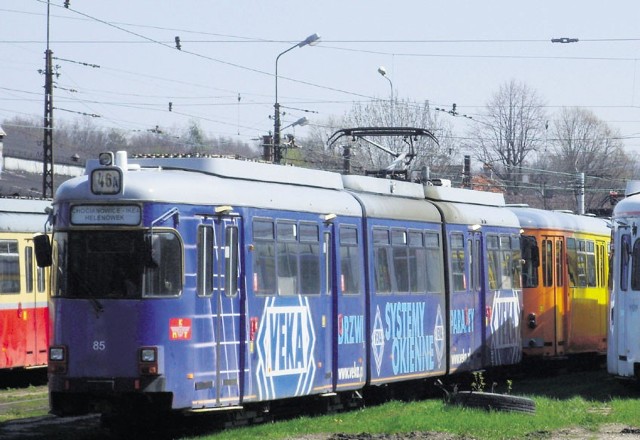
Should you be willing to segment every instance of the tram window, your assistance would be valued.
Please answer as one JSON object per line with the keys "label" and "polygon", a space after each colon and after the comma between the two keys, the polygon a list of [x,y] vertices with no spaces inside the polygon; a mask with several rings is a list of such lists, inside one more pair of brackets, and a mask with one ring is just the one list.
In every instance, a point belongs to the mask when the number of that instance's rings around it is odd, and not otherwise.
{"label": "tram window", "polygon": [[605,251],[605,246],[604,242],[597,242],[596,247],[596,261],[598,277],[598,282],[597,280],[598,287],[605,287],[606,283],[605,276],[605,266],[606,262]]}
{"label": "tram window", "polygon": [[519,237],[516,235],[510,237],[511,257],[510,269],[511,269],[509,274],[512,281],[512,285],[514,289],[518,289],[522,288],[521,278],[522,266],[522,255],[521,253]]}
{"label": "tram window", "polygon": [[539,249],[537,245],[536,238],[533,236],[522,235],[520,239],[521,241],[522,258],[525,260],[522,269],[522,275],[523,287],[528,288],[534,288],[538,286],[538,281],[539,253]]}
{"label": "tram window", "polygon": [[545,239],[542,243],[542,264],[543,286],[548,287],[553,285],[553,244],[552,240]]}
{"label": "tram window", "polygon": [[634,243],[633,248],[631,262],[631,289],[635,291],[640,290],[640,239],[636,239]]}
{"label": "tram window", "polygon": [[[153,258],[152,264],[145,264],[143,274],[143,296],[153,297],[160,296],[175,296],[179,295],[182,289],[182,250],[180,241],[177,236],[171,232],[155,232],[151,237],[150,235],[153,254],[158,256]],[[125,277],[130,277],[131,274],[127,275],[125,270]]]}
{"label": "tram window", "polygon": [[279,295],[296,295],[298,287],[297,282],[298,269],[297,260],[297,243],[277,242],[276,247],[277,256],[276,260],[277,270],[277,287]]}
{"label": "tram window", "polygon": [[239,263],[238,240],[238,228],[235,226],[227,226],[225,230],[225,245],[227,250],[225,250],[225,295],[228,297],[233,297],[237,295],[238,283],[238,267]]}
{"label": "tram window", "polygon": [[569,275],[569,280],[571,288],[576,286],[576,285],[580,286],[578,270],[578,258],[576,244],[576,239],[572,238],[567,238],[567,264]]}
{"label": "tram window", "polygon": [[209,225],[201,225],[198,227],[197,250],[198,259],[197,268],[197,293],[201,296],[207,296],[212,295],[213,287],[213,227]]}
{"label": "tram window", "polygon": [[426,232],[424,237],[425,239],[425,245],[427,254],[426,258],[427,287],[427,291],[431,293],[444,293],[444,287],[442,254],[440,242],[440,237],[437,233]]}
{"label": "tram window", "polygon": [[407,234],[405,230],[394,230],[391,231],[392,254],[393,262],[393,274],[395,281],[396,291],[405,293],[409,291],[409,260],[407,244]]}
{"label": "tram window", "polygon": [[452,267],[451,267],[453,290],[456,291],[466,291],[465,261],[464,242],[463,234],[455,233],[450,235],[451,243],[450,258]]}
{"label": "tram window", "polygon": [[556,240],[556,286],[560,287],[564,286],[564,268],[562,263],[563,249],[563,240]]}
{"label": "tram window", "polygon": [[594,241],[587,240],[585,244],[586,275],[587,285],[590,287],[597,287],[597,273],[595,249],[595,245]]}
{"label": "tram window", "polygon": [[46,271],[47,269],[43,267],[37,267],[36,271],[37,277],[36,275],[37,283],[37,292],[40,293],[45,292],[46,288]]}
{"label": "tram window", "polygon": [[500,288],[501,278],[500,268],[499,264],[500,260],[499,254],[500,250],[498,237],[494,235],[488,235],[486,239],[487,241],[487,259],[489,283],[489,289],[496,290]]}
{"label": "tram window", "polygon": [[392,267],[391,263],[389,231],[386,229],[374,228],[372,232],[373,233],[374,251],[374,273],[376,293],[381,294],[388,294],[392,292],[391,275],[390,271]]}
{"label": "tram window", "polygon": [[296,238],[296,227],[295,223],[287,221],[278,221],[276,225],[276,259],[277,281],[277,288],[278,294],[286,296],[298,294],[298,253],[297,255],[298,248]]}
{"label": "tram window", "polygon": [[422,233],[419,231],[409,231],[408,235],[409,255],[408,263],[409,273],[409,289],[411,293],[423,294],[427,292],[427,251],[424,246]]}
{"label": "tram window", "polygon": [[254,250],[253,253],[253,288],[255,293],[264,295],[269,294],[274,294],[276,291],[276,272],[275,249],[274,224],[271,220],[254,219],[253,224]]}
{"label": "tram window", "polygon": [[499,236],[500,256],[500,284],[499,288],[504,289],[511,289],[516,287],[514,284],[514,274],[515,262],[513,259],[513,252],[511,246],[511,241],[509,236]]}
{"label": "tram window", "polygon": [[358,237],[356,227],[340,226],[339,238],[340,246],[340,288],[343,294],[358,294],[360,291],[360,276],[361,268],[360,255],[358,247]]}
{"label": "tram window", "polygon": [[277,230],[277,241],[296,241],[296,224],[292,222],[288,222],[278,221],[276,228]]}
{"label": "tram window", "polygon": [[20,289],[20,268],[18,250],[18,240],[0,240],[0,294],[4,294],[19,293]]}
{"label": "tram window", "polygon": [[298,246],[300,288],[299,293],[307,295],[321,294],[321,278],[320,265],[321,261],[319,237],[319,229],[317,224],[300,223],[300,242]]}
{"label": "tram window", "polygon": [[621,290],[626,291],[628,288],[628,276],[630,255],[631,251],[630,247],[630,235],[626,234],[621,236],[621,249],[620,251],[621,255],[620,262],[621,260],[620,269],[620,286]]}
{"label": "tram window", "polygon": [[27,245],[24,250],[25,252],[25,270],[26,292],[32,293],[34,289],[33,256],[33,247]]}

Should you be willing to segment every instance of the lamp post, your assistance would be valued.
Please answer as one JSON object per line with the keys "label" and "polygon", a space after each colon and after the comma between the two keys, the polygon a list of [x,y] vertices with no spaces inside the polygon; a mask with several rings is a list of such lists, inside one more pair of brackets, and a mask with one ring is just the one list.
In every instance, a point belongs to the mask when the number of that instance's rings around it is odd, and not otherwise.
{"label": "lamp post", "polygon": [[391,122],[392,127],[394,124],[394,101],[393,84],[391,80],[387,75],[387,72],[384,66],[380,66],[379,68],[378,66],[378,73],[385,78],[389,82],[390,86],[390,104]]}
{"label": "lamp post", "polygon": [[281,155],[280,140],[281,136],[280,105],[278,101],[278,62],[280,57],[284,54],[297,47],[301,47],[315,44],[319,41],[320,37],[314,33],[306,38],[306,39],[294,45],[281,53],[276,57],[275,66],[275,93],[274,116],[274,135],[273,139],[274,153],[274,163],[281,163]]}

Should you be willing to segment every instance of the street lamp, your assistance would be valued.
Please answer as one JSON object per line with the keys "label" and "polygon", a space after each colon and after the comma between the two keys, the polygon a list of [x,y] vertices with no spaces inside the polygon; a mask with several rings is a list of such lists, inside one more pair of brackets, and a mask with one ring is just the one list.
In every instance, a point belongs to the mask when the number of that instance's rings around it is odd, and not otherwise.
{"label": "street lamp", "polygon": [[306,117],[302,117],[296,121],[282,128],[281,131],[287,128],[291,127],[300,126],[304,126],[308,125],[309,121]]}
{"label": "street lamp", "polygon": [[280,57],[284,54],[297,47],[302,47],[308,45],[315,45],[321,38],[315,33],[306,38],[306,39],[294,45],[288,49],[282,52],[276,57],[275,66],[275,82],[274,127],[274,135],[273,139],[274,153],[274,163],[281,163],[281,155],[280,140],[281,136],[280,117],[280,105],[278,102],[278,62]]}
{"label": "street lamp", "polygon": [[390,100],[391,124],[393,127],[394,123],[393,111],[394,103],[393,84],[391,80],[387,75],[387,72],[384,66],[380,66],[379,68],[378,66],[378,73],[388,80],[390,85]]}

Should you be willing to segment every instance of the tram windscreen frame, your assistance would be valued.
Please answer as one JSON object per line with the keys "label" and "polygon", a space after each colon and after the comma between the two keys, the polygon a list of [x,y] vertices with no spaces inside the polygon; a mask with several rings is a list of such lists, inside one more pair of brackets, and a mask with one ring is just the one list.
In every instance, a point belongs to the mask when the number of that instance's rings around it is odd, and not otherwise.
{"label": "tram windscreen frame", "polygon": [[182,287],[182,246],[178,237],[173,231],[156,229],[152,233],[144,230],[124,231],[91,230],[59,232],[54,235],[54,253],[55,269],[53,295],[68,298],[81,298],[126,299],[148,297],[169,297],[181,295]]}

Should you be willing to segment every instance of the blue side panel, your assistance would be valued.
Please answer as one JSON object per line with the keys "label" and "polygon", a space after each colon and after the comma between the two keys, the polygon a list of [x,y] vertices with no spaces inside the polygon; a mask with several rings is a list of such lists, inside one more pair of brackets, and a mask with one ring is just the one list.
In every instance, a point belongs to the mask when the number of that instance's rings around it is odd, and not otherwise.
{"label": "blue side panel", "polygon": [[[332,391],[333,341],[332,296],[327,290],[327,269],[324,263],[326,250],[322,243],[325,232],[330,232],[330,228],[316,214],[255,210],[250,210],[246,218],[260,217],[276,221],[303,222],[307,225],[317,224],[319,233],[320,265],[319,272],[320,276],[318,293],[308,294],[295,294],[296,282],[278,279],[278,291],[256,292],[258,275],[254,266],[254,251],[248,252],[246,260],[247,300],[248,343],[247,368],[250,372],[243,392],[245,401],[265,401]],[[250,247],[253,242],[251,226],[248,221],[245,229],[247,243],[244,248]],[[301,265],[305,255],[300,254]]]}
{"label": "blue side panel", "polygon": [[[396,381],[413,379],[444,374],[446,370],[446,304],[444,291],[435,293],[412,293],[393,291],[389,293],[376,293],[374,269],[374,245],[368,248],[370,288],[369,309],[370,319],[368,333],[370,340],[370,356],[369,360],[370,380],[373,385]],[[374,227],[405,229],[423,232],[427,231],[438,234],[441,243],[440,225],[410,222],[401,222],[370,219],[368,227],[369,243],[373,243],[372,231]],[[438,258],[441,262],[443,257],[441,252]],[[388,264],[394,264],[392,259]]]}
{"label": "blue side panel", "polygon": [[[463,284],[464,290],[456,290],[451,274],[450,277],[451,292],[450,296],[449,325],[450,344],[449,350],[450,356],[450,371],[464,371],[482,368],[483,362],[483,335],[485,324],[483,291],[480,283],[472,283],[471,253],[470,246],[476,234],[470,233],[467,225],[454,225],[446,226],[446,237],[451,248],[451,233],[462,234],[464,246],[465,264],[463,270]],[[451,249],[447,258],[450,274],[452,270]],[[478,269],[477,273],[481,273],[482,269]]]}
{"label": "blue side panel", "polygon": [[405,380],[427,376],[443,374],[446,366],[444,347],[445,310],[444,297],[440,295],[429,295],[418,298],[419,295],[395,295],[391,296],[378,296],[372,301],[371,356],[371,383],[376,384],[399,380]]}
{"label": "blue side panel", "polygon": [[517,364],[522,360],[521,339],[521,329],[522,291],[513,289],[489,291],[487,296],[486,317],[486,333],[487,365],[496,366]]}
{"label": "blue side panel", "polygon": [[335,254],[335,277],[333,281],[334,303],[335,310],[334,319],[335,336],[333,342],[333,349],[336,354],[335,365],[333,373],[334,377],[335,389],[341,391],[360,388],[366,383],[366,349],[367,333],[365,279],[365,259],[363,243],[364,241],[361,221],[354,219],[345,223],[356,228],[357,234],[359,264],[357,270],[359,293],[350,292],[345,294],[344,277],[349,275],[342,273],[343,263],[341,259],[339,233],[340,223],[336,223],[334,246]]}

